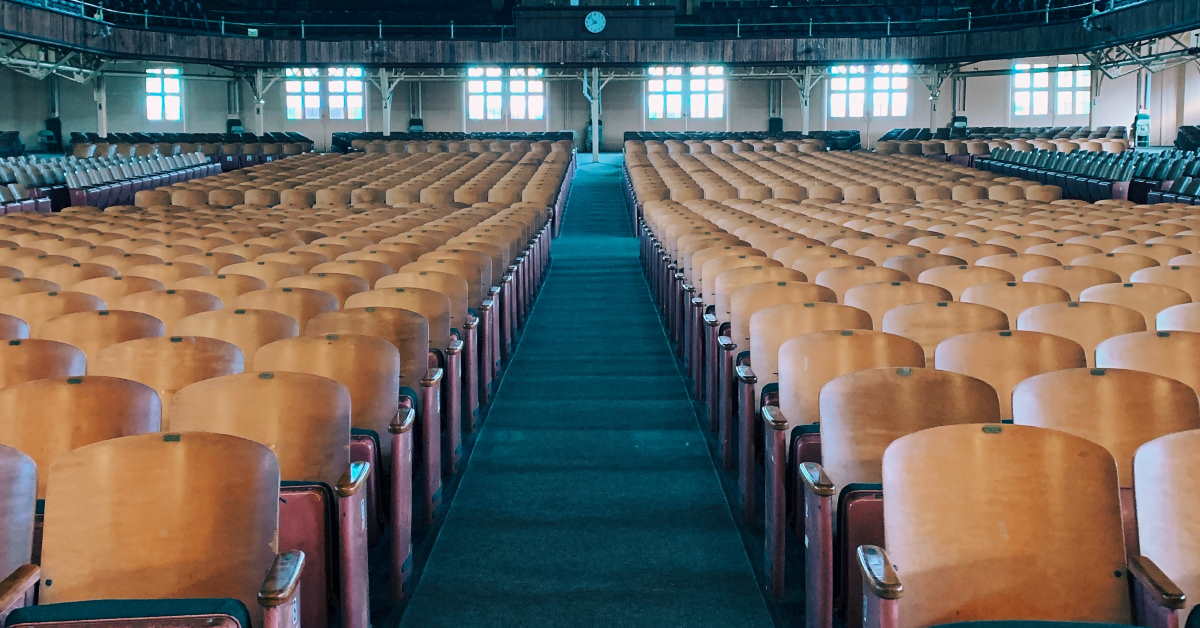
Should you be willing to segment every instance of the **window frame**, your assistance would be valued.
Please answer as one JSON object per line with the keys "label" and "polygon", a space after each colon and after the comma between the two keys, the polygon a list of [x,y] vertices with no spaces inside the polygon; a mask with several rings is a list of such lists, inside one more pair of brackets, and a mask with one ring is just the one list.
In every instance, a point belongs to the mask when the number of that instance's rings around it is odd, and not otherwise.
{"label": "window frame", "polygon": [[338,66],[326,68],[325,74],[325,96],[324,100],[329,120],[363,120],[365,115],[366,101],[366,79],[364,69],[360,66]]}
{"label": "window frame", "polygon": [[[319,67],[290,67],[285,69],[284,76],[284,111],[285,119],[289,121],[319,120],[323,118],[323,102],[322,73]],[[309,115],[315,109],[315,115]],[[293,115],[294,110],[298,115]]]}
{"label": "window frame", "polygon": [[[182,121],[184,116],[183,83],[182,71],[179,67],[162,66],[145,69],[145,92],[144,99],[146,120],[153,122],[177,122]],[[173,100],[174,108],[170,105]]]}
{"label": "window frame", "polygon": [[1010,94],[1011,105],[1010,112],[1015,117],[1028,117],[1047,116],[1051,115],[1051,72],[1047,63],[1014,62],[1012,66],[1012,74]]}
{"label": "window frame", "polygon": [[654,65],[647,68],[644,86],[646,118],[650,120],[694,119],[701,120],[719,120],[728,116],[728,77],[725,66],[713,64],[680,65]]}
{"label": "window frame", "polygon": [[549,92],[544,68],[528,66],[473,66],[468,68],[464,88],[464,111],[467,120],[480,122],[508,120],[531,121],[544,121],[548,113]]}
{"label": "window frame", "polygon": [[[827,116],[833,119],[849,119],[900,118],[909,116],[911,102],[912,64],[901,62],[882,64],[840,64],[829,67]],[[882,113],[877,113],[881,106]]]}

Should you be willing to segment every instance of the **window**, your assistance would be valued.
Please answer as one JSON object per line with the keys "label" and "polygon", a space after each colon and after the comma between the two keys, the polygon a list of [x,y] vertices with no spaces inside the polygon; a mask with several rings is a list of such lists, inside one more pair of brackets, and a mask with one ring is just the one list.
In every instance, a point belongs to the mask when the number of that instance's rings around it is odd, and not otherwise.
{"label": "window", "polygon": [[364,95],[363,68],[357,67],[336,67],[327,69],[327,102],[330,119],[340,119],[359,120],[363,119]]}
{"label": "window", "polygon": [[468,73],[468,118],[475,120],[501,120],[503,108],[503,79],[501,67],[488,67],[486,68],[469,68]]}
{"label": "window", "polygon": [[908,95],[908,78],[909,66],[905,64],[894,64],[890,65],[875,65],[873,69],[874,76],[871,81],[871,91],[872,117],[895,117],[907,115]]}
{"label": "window", "polygon": [[512,119],[529,120],[543,120],[545,113],[545,83],[542,79],[544,72],[542,68],[510,68],[508,81],[510,114]]}
{"label": "window", "polygon": [[865,66],[859,65],[837,65],[830,69],[831,76],[829,80],[830,100],[829,116],[835,118],[852,117],[856,118],[865,116],[866,84]]}
{"label": "window", "polygon": [[[1090,70],[1058,70],[1056,74],[1056,113],[1060,115],[1088,115],[1090,107]],[[1070,64],[1060,64],[1059,67],[1070,67]]]}
{"label": "window", "polygon": [[321,119],[321,89],[320,72],[318,68],[286,68],[285,73],[285,87],[286,97],[285,106],[287,119],[291,120],[310,119]]}
{"label": "window", "polygon": [[1049,85],[1050,74],[1044,71],[1036,72],[1030,70],[1044,70],[1049,66],[1044,63],[1038,64],[1018,63],[1014,66],[1013,81],[1013,114],[1017,116],[1040,115],[1047,115],[1049,111]]}
{"label": "window", "polygon": [[181,117],[182,106],[180,69],[176,68],[151,68],[146,70],[146,118],[150,121],[179,121]]}
{"label": "window", "polygon": [[723,66],[699,65],[695,66],[651,66],[647,72],[649,77],[646,84],[647,100],[647,114],[650,119],[664,119],[683,118],[685,109],[689,118],[708,119],[724,117],[726,80]]}
{"label": "window", "polygon": [[906,64],[882,64],[872,66],[868,77],[867,67],[862,65],[839,65],[830,67],[829,89],[830,93],[829,116],[835,118],[860,118],[867,115],[867,103],[870,102],[870,117],[901,117],[907,115],[910,65]]}

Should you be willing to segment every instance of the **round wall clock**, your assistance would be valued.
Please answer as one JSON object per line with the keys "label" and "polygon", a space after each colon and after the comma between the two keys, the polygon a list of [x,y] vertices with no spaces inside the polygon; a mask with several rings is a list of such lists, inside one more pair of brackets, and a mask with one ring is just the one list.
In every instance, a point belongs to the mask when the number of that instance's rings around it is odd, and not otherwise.
{"label": "round wall clock", "polygon": [[598,34],[605,29],[607,21],[606,17],[601,11],[589,11],[584,18],[584,25],[587,31],[594,34]]}

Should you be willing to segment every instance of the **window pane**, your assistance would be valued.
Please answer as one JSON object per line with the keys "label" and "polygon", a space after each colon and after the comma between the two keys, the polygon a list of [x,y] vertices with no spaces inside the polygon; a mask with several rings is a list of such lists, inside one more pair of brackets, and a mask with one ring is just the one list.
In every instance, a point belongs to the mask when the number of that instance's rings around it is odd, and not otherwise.
{"label": "window pane", "polygon": [[327,83],[328,91],[332,93],[342,93],[347,90],[345,90],[345,81],[339,80],[332,80]]}
{"label": "window pane", "polygon": [[850,117],[863,117],[865,106],[865,94],[860,92],[851,92],[849,95],[849,106],[848,108]]}
{"label": "window pane", "polygon": [[689,90],[693,92],[700,92],[704,91],[706,83],[704,79],[693,79],[689,81]]}
{"label": "window pane", "polygon": [[162,96],[148,95],[146,98],[146,110],[147,120],[157,121],[162,119],[162,109],[163,111]]}
{"label": "window pane", "polygon": [[346,82],[346,91],[352,93],[361,93],[363,90],[363,81],[352,80]]}
{"label": "window pane", "polygon": [[1073,91],[1059,91],[1057,94],[1057,98],[1056,113],[1062,115],[1068,115],[1073,113]]}
{"label": "window pane", "polygon": [[841,118],[846,116],[846,94],[842,93],[831,94],[830,107],[830,116],[832,117]]}
{"label": "window pane", "polygon": [[1035,115],[1045,115],[1049,113],[1049,93],[1046,91],[1034,91],[1033,96],[1033,111]]}
{"label": "window pane", "polygon": [[1056,72],[1056,83],[1058,87],[1073,87],[1073,72]]}
{"label": "window pane", "polygon": [[306,95],[304,98],[304,117],[307,119],[320,119],[320,97],[316,95]]}
{"label": "window pane", "polygon": [[1075,114],[1080,115],[1085,115],[1089,113],[1090,109],[1090,92],[1086,90],[1076,91],[1075,104]]}
{"label": "window pane", "polygon": [[1026,73],[1019,73],[1014,75],[1014,87],[1019,88],[1026,89],[1030,87],[1030,75]]}
{"label": "window pane", "polygon": [[329,117],[331,119],[345,119],[345,97],[341,95],[332,95],[328,97]]}
{"label": "window pane", "polygon": [[1086,87],[1090,86],[1090,72],[1086,70],[1079,70],[1075,72],[1075,83],[1077,87]]}
{"label": "window pane", "polygon": [[648,74],[652,76],[662,76],[664,73],[664,68],[661,66],[651,66],[648,70]]}
{"label": "window pane", "polygon": [[146,91],[150,93],[161,93],[163,80],[160,78],[146,78]]}
{"label": "window pane", "polygon": [[502,116],[502,97],[499,95],[488,95],[486,98],[486,119],[500,119]]}
{"label": "window pane", "polygon": [[349,119],[360,120],[363,118],[363,95],[349,95],[347,98],[347,108],[348,112],[347,117]]}
{"label": "window pane", "polygon": [[353,68],[348,68],[346,72],[347,76],[356,77],[361,77],[365,74],[363,68],[357,67]]}
{"label": "window pane", "polygon": [[668,66],[666,69],[666,74],[676,76],[681,76],[683,72],[682,66]]}
{"label": "window pane", "polygon": [[664,96],[657,94],[649,94],[647,101],[647,109],[648,117],[652,119],[658,119],[664,117]]}
{"label": "window pane", "polygon": [[724,71],[724,67],[720,66],[708,66],[708,73],[710,76],[723,75]]}
{"label": "window pane", "polygon": [[468,82],[468,93],[482,93],[484,86],[484,82],[480,80],[473,80]]}
{"label": "window pane", "polygon": [[662,92],[664,89],[664,81],[660,79],[652,79],[647,82],[647,88],[649,92]]}
{"label": "window pane", "polygon": [[318,81],[308,80],[310,81],[304,81],[304,93],[314,94],[319,93],[320,89],[320,82]]}
{"label": "window pane", "polygon": [[483,76],[483,69],[478,67],[468,68],[468,77],[478,77]]}
{"label": "window pane", "polygon": [[1033,83],[1035,87],[1041,88],[1048,87],[1049,83],[1049,77],[1048,73],[1044,72],[1041,72],[1033,74]]}
{"label": "window pane", "polygon": [[482,95],[472,95],[468,97],[468,115],[469,119],[483,119],[484,115],[484,104]]}
{"label": "window pane", "polygon": [[497,77],[501,76],[501,69],[497,67],[490,67],[485,69],[486,76],[491,77]]}
{"label": "window pane", "polygon": [[1030,114],[1030,92],[1026,91],[1018,91],[1013,93],[1014,115],[1022,116]]}
{"label": "window pane", "polygon": [[849,78],[849,89],[859,91],[864,90],[866,85],[865,78],[859,77]]}
{"label": "window pane", "polygon": [[308,77],[315,77],[319,76],[319,68],[303,68],[303,76]]}
{"label": "window pane", "polygon": [[532,95],[527,97],[528,99],[528,119],[535,120],[539,120],[544,119],[545,111],[545,96],[539,95]]}
{"label": "window pane", "polygon": [[888,65],[876,65],[873,67],[873,71],[878,74],[879,73],[883,73],[885,74],[889,72],[890,66]]}
{"label": "window pane", "polygon": [[525,68],[513,68],[509,71],[510,76],[525,76],[526,71]]}
{"label": "window pane", "polygon": [[909,72],[909,66],[906,64],[897,64],[892,66],[892,72],[899,74],[905,74]]}
{"label": "window pane", "polygon": [[681,118],[683,109],[682,94],[668,94],[666,97],[666,118]]}
{"label": "window pane", "polygon": [[830,80],[830,89],[834,91],[845,91],[847,88],[847,79],[843,77],[837,77]]}
{"label": "window pane", "polygon": [[510,98],[510,107],[511,117],[514,119],[526,119],[526,96],[522,95],[515,95]]}
{"label": "window pane", "polygon": [[509,89],[510,93],[525,93],[526,89],[526,81],[522,80],[513,80],[509,82]]}
{"label": "window pane", "polygon": [[169,95],[165,97],[165,120],[177,121],[181,119],[181,97],[177,95]]}
{"label": "window pane", "polygon": [[830,68],[830,72],[833,74],[842,74],[846,73],[846,66],[840,65],[835,65]]}
{"label": "window pane", "polygon": [[532,93],[542,93],[544,90],[544,82],[540,80],[532,81],[527,81],[528,91]]}
{"label": "window pane", "polygon": [[894,90],[907,90],[908,86],[908,79],[904,77],[897,77],[891,79],[891,88]]}
{"label": "window pane", "polygon": [[500,93],[502,90],[502,81],[496,80],[488,80],[485,84],[486,91],[489,93]]}
{"label": "window pane", "polygon": [[703,76],[707,74],[707,70],[706,66],[694,66],[690,68],[690,73],[694,76]]}
{"label": "window pane", "polygon": [[865,65],[853,65],[849,67],[849,72],[853,74],[856,73],[860,74],[865,73]]}
{"label": "window pane", "polygon": [[891,116],[907,116],[907,108],[908,94],[903,92],[896,92],[892,94]]}
{"label": "window pane", "polygon": [[872,94],[872,115],[879,117],[887,117],[889,109],[888,94],[887,92],[877,92]]}
{"label": "window pane", "polygon": [[872,89],[877,90],[887,90],[889,86],[890,82],[888,77],[884,76],[885,77],[874,77],[872,80]]}
{"label": "window pane", "polygon": [[296,68],[285,68],[285,76],[289,77],[300,76],[300,69]]}
{"label": "window pane", "polygon": [[708,79],[707,84],[708,90],[713,91],[723,91],[725,88],[725,83],[724,79]]}
{"label": "window pane", "polygon": [[724,116],[724,105],[725,95],[722,93],[710,93],[708,96],[707,113],[709,118],[720,118]]}
{"label": "window pane", "polygon": [[286,118],[292,120],[301,119],[302,115],[301,106],[301,97],[298,95],[290,95],[286,97]]}
{"label": "window pane", "polygon": [[335,77],[341,77],[345,75],[345,68],[329,68],[327,72],[328,76]]}
{"label": "window pane", "polygon": [[693,118],[705,118],[705,106],[706,100],[704,94],[700,93],[701,94],[691,94],[689,100],[690,104],[689,109],[689,115]]}
{"label": "window pane", "polygon": [[301,81],[295,80],[289,80],[284,83],[287,93],[299,93],[301,90]]}
{"label": "window pane", "polygon": [[681,92],[683,85],[682,80],[678,79],[668,79],[666,82],[666,90],[670,92]]}

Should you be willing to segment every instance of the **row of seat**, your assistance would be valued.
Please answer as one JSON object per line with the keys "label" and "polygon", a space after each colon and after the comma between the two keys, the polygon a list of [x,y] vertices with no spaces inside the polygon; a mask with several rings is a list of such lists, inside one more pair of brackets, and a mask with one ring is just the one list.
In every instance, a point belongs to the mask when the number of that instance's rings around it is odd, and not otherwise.
{"label": "row of seat", "polygon": [[[8,625],[42,626],[101,620],[121,624],[369,626],[370,589],[389,588],[383,597],[401,601],[410,592],[413,534],[427,532],[440,511],[443,479],[461,471],[464,435],[475,429],[548,267],[552,216],[561,210],[573,160],[551,161],[558,188],[545,205],[519,201],[522,189],[542,182],[505,175],[526,166],[491,154],[439,169],[436,155],[307,155],[137,192],[133,206],[71,207],[54,214],[12,214],[0,218],[0,405],[0,497],[8,506],[1,517],[3,589]],[[370,182],[420,179],[429,188],[460,170],[488,172],[495,186],[520,188],[511,203],[395,203],[353,192]],[[320,206],[280,204],[280,191],[315,194]],[[369,549],[387,556],[381,571],[368,566]],[[35,513],[35,500],[45,500],[44,515]]]}
{"label": "row of seat", "polygon": [[762,200],[771,199],[797,201],[808,199],[828,201],[904,203],[934,200],[970,201],[988,199],[999,201],[1024,200],[1050,202],[1061,198],[1061,188],[1012,177],[999,177],[992,173],[909,155],[884,155],[866,152],[791,153],[766,150],[747,152],[720,152],[692,154],[669,153],[664,150],[644,154],[635,150],[626,153],[626,164],[634,191],[642,202],[653,200]]}
{"label": "row of seat", "polygon": [[568,139],[553,140],[496,139],[448,140],[435,139],[427,140],[371,139],[355,138],[350,143],[351,150],[372,153],[388,153],[392,154],[425,152],[436,153],[484,153],[489,152],[504,153],[508,152],[531,153],[543,155],[548,154],[551,150],[568,151],[573,147],[573,142]]}
{"label": "row of seat", "polygon": [[1072,153],[1010,148],[994,150],[986,159],[979,159],[975,165],[980,168],[1006,175],[1024,177],[1063,187],[1071,197],[1091,201],[1113,198],[1147,202],[1151,192],[1169,189],[1174,182],[1185,177],[1200,176],[1200,155],[1178,151],[1167,151],[1151,153],[1140,151],[1121,154]]}
{"label": "row of seat", "polygon": [[698,131],[627,131],[622,135],[625,142],[635,142],[626,146],[637,146],[637,143],[665,142],[669,140],[687,143],[713,141],[731,143],[749,143],[756,141],[769,144],[802,140],[815,140],[823,146],[832,150],[853,150],[861,148],[861,132],[857,130],[837,130],[833,131],[814,131],[807,133],[792,131],[768,132],[720,132]]}
{"label": "row of seat", "polygon": [[212,176],[222,170],[222,164],[213,163],[200,153],[187,153],[165,157],[133,158],[96,158],[50,164],[47,169],[62,177],[66,185],[68,201],[72,206],[92,206],[102,208],[131,204],[139,192],[200,177]]}
{"label": "row of seat", "polygon": [[[1200,596],[1200,556],[1190,483],[1200,469],[1188,448],[1199,444],[1200,332],[1200,220],[1181,204],[1137,205],[1127,201],[917,198],[695,196],[672,171],[687,164],[665,160],[645,165],[634,152],[626,173],[629,201],[638,222],[646,274],[696,395],[706,406],[719,462],[736,477],[738,512],[748,524],[765,530],[763,558],[768,590],[775,597],[804,593],[807,626],[928,625],[980,620],[1047,620],[1107,623],[1171,626],[1187,595]],[[849,155],[868,165],[855,175],[880,177],[919,157]],[[1059,591],[1034,588],[1068,578],[1072,603]],[[638,170],[652,170],[668,189],[658,192]],[[824,164],[813,160],[802,169],[807,176],[823,175]],[[923,160],[926,165],[957,175],[954,164]]]}
{"label": "row of seat", "polygon": [[1126,139],[1127,128],[1123,126],[1101,126],[1094,129],[1078,126],[1018,127],[964,127],[944,127],[932,133],[927,127],[913,128],[893,128],[880,137],[880,141],[917,141],[933,139],[1041,139],[1045,140],[1056,139],[1092,140],[1103,139]]}
{"label": "row of seat", "polygon": [[267,163],[283,157],[301,154],[312,150],[312,144],[303,142],[215,142],[193,143],[189,142],[133,143],[100,143],[77,143],[72,145],[72,156],[79,159],[100,158],[121,158],[167,156],[195,153],[200,153],[210,160],[221,164],[226,171],[261,163]]}

